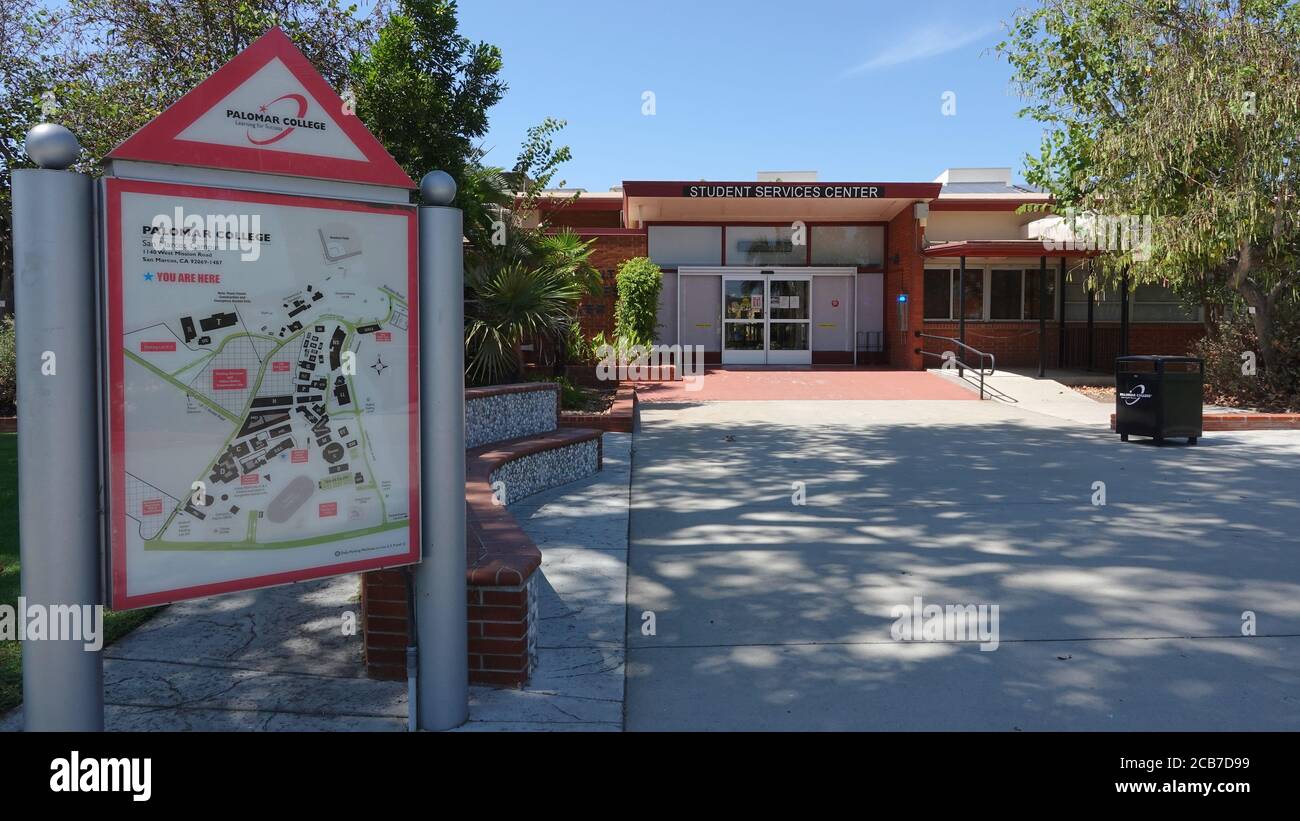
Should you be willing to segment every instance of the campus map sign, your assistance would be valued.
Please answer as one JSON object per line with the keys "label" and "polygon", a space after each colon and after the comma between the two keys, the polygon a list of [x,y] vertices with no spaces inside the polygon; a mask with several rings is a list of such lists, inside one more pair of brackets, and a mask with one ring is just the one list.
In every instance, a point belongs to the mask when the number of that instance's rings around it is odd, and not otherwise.
{"label": "campus map sign", "polygon": [[[108,178],[104,186],[111,600],[120,609],[419,561],[418,308],[415,207],[399,202],[242,190],[153,172],[150,179]],[[409,187],[410,181],[283,35],[273,30],[129,140],[111,158],[180,166],[194,165],[332,180]]]}

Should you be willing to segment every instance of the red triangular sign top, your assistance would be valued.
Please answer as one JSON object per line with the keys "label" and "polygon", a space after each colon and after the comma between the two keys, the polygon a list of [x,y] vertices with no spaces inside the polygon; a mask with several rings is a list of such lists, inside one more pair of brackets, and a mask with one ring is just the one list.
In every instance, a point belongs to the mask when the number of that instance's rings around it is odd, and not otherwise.
{"label": "red triangular sign top", "polygon": [[109,158],[264,173],[412,188],[416,185],[356,116],[345,112],[343,101],[281,29],[272,29],[112,151]]}

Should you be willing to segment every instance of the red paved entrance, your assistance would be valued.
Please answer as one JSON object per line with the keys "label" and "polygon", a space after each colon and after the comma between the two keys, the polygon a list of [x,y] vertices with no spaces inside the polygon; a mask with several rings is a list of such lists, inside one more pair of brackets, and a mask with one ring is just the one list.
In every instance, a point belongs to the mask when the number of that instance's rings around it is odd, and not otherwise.
{"label": "red paved entrance", "polygon": [[678,402],[768,400],[978,400],[978,395],[925,371],[868,370],[733,368],[709,368],[693,391],[685,380],[637,384],[638,400],[645,402]]}

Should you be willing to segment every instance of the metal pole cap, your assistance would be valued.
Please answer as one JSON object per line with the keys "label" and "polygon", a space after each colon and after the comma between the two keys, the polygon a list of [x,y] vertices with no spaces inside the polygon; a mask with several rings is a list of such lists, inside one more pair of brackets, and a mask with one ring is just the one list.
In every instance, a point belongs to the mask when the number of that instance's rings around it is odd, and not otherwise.
{"label": "metal pole cap", "polygon": [[425,174],[420,183],[420,194],[427,204],[438,206],[449,206],[453,201],[457,192],[457,185],[454,179],[446,171],[436,170]]}
{"label": "metal pole cap", "polygon": [[80,155],[82,148],[75,136],[64,126],[48,123],[41,123],[30,129],[26,136],[24,146],[26,154],[41,167],[46,169],[63,170],[72,165]]}

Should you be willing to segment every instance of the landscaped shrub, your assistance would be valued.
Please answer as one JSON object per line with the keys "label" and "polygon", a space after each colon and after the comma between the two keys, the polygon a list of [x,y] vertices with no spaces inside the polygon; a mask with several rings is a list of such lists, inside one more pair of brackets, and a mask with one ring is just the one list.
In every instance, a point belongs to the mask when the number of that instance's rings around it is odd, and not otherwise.
{"label": "landscaped shrub", "polygon": [[11,315],[0,320],[0,416],[8,416],[16,413],[16,358],[14,317]]}
{"label": "landscaped shrub", "polygon": [[617,300],[615,308],[615,335],[621,341],[629,344],[652,345],[655,337],[659,297],[662,287],[662,273],[660,268],[646,257],[638,257],[624,261],[617,270]]}
{"label": "landscaped shrub", "polygon": [[583,411],[597,410],[594,405],[599,404],[597,393],[594,391],[575,384],[565,376],[541,376],[531,375],[527,381],[540,382],[553,382],[559,386],[560,402],[560,410]]}
{"label": "landscaped shrub", "polygon": [[562,360],[565,365],[586,366],[594,365],[596,360],[591,341],[586,338],[579,320],[575,318],[570,321],[566,334],[562,341]]}
{"label": "landscaped shrub", "polygon": [[[1264,367],[1257,336],[1250,317],[1244,312],[1233,312],[1215,324],[1209,333],[1196,344],[1193,354],[1204,359],[1206,371],[1205,399],[1210,403],[1261,409],[1265,411],[1300,411],[1300,309],[1292,305],[1289,310],[1279,310],[1277,325],[1277,366],[1270,371]],[[1246,351],[1254,353],[1255,374],[1243,373],[1243,355]]]}

